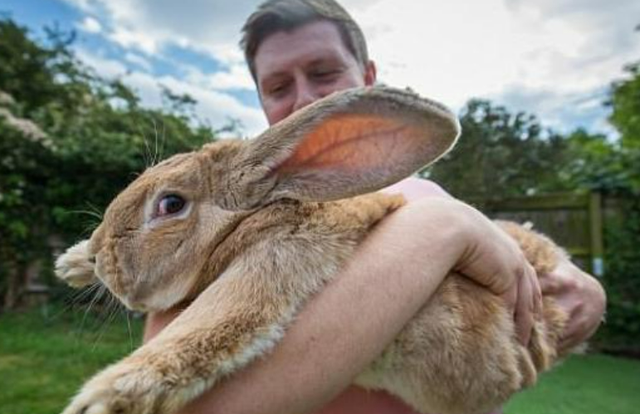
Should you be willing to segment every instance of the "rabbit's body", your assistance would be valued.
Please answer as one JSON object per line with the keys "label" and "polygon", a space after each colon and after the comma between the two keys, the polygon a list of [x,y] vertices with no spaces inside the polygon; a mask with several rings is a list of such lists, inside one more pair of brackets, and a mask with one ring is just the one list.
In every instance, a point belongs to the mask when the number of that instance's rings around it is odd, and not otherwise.
{"label": "rabbit's body", "polygon": [[[80,243],[58,261],[58,275],[78,284],[87,283],[95,276],[86,272],[95,257],[95,274],[129,307],[152,310],[165,309],[191,299],[193,303],[154,339],[89,381],[64,414],[170,414],[226,376],[268,352],[282,337],[289,323],[312,295],[324,287],[379,221],[405,203],[402,197],[374,193],[333,201],[388,186],[448,150],[459,131],[455,117],[438,105],[404,91],[376,88],[338,94],[297,112],[288,123],[278,124],[254,142],[229,141],[212,144],[195,153],[178,155],[148,170],[115,199],[89,243]],[[556,359],[557,341],[566,317],[550,299],[545,299],[544,319],[536,324],[528,350],[517,342],[513,321],[500,298],[464,276],[449,274],[431,299],[377,360],[355,382],[367,388],[386,389],[424,413],[461,414],[485,413],[504,402],[513,393],[530,384]],[[538,272],[553,269],[561,251],[545,238],[514,225],[502,225],[517,240]]]}

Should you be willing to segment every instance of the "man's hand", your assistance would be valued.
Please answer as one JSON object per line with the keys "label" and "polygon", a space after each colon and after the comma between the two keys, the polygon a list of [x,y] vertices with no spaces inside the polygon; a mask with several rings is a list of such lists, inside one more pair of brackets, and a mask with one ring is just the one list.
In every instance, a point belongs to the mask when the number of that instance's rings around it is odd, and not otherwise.
{"label": "man's hand", "polygon": [[577,267],[567,259],[563,259],[554,271],[539,278],[543,294],[554,298],[557,302],[570,316],[560,344],[560,351],[565,351],[581,343],[593,335],[602,321],[606,306],[606,298],[604,290],[597,280]]}
{"label": "man's hand", "polygon": [[518,244],[500,228],[471,207],[467,207],[470,220],[466,226],[468,243],[464,254],[454,269],[483,284],[495,293],[502,296],[508,308],[512,311],[519,340],[524,346],[528,345],[535,321],[541,317],[542,311],[542,295],[540,283],[534,269],[528,262]]}

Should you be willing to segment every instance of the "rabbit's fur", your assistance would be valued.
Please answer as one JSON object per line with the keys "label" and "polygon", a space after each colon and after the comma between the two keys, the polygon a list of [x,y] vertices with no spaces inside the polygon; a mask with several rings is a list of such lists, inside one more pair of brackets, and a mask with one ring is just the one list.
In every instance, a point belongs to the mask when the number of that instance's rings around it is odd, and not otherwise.
{"label": "rabbit's fur", "polygon": [[[460,132],[456,117],[440,105],[409,92],[382,87],[340,92],[304,108],[251,141],[229,140],[207,145],[197,152],[177,155],[147,170],[113,201],[90,241],[76,245],[57,261],[57,275],[76,285],[88,284],[97,276],[128,308],[158,311],[189,300],[196,300],[156,338],[90,380],[64,414],[161,414],[173,412],[217,382],[272,349],[304,302],[332,278],[377,222],[404,204],[403,197],[371,193],[403,178],[447,152]],[[421,412],[452,414],[486,413],[504,402],[511,394],[536,381],[537,373],[549,368],[557,356],[557,343],[567,316],[548,298],[544,298],[544,320],[536,324],[528,350],[517,342],[513,321],[500,298],[464,276],[449,274],[432,298],[387,349],[355,382],[365,387],[390,391]],[[537,272],[551,271],[562,253],[550,241],[516,225],[505,223],[503,228],[518,240]],[[166,217],[158,213],[158,202],[173,193],[185,200],[184,208]]]}

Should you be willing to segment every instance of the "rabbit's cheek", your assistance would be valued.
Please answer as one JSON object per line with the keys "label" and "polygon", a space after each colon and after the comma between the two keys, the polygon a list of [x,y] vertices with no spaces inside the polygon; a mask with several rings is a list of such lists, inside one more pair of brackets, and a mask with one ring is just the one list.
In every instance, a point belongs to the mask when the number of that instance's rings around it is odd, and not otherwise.
{"label": "rabbit's cheek", "polygon": [[108,287],[112,284],[110,276],[110,270],[112,266],[109,260],[108,261],[104,254],[99,254],[95,256],[95,273],[98,278]]}
{"label": "rabbit's cheek", "polygon": [[127,268],[122,266],[121,260],[126,258],[127,254],[122,254],[116,243],[109,243],[106,248],[101,250],[95,257],[95,269],[97,277],[107,286],[112,293],[121,299],[130,290],[131,286],[130,273]]}

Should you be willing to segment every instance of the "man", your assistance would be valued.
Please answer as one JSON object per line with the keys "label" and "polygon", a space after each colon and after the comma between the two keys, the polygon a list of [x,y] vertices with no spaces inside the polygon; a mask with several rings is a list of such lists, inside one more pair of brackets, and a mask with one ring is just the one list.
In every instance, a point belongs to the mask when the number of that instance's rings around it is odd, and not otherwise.
{"label": "man", "polygon": [[[293,412],[398,414],[414,412],[398,400],[383,393],[369,393],[348,384],[375,357],[429,298],[444,276],[452,269],[471,275],[528,271],[520,252],[513,250],[513,244],[473,210],[454,200],[435,183],[409,178],[387,190],[404,193],[411,203],[384,221],[331,284],[306,307],[272,355],[234,376],[187,407],[183,413],[274,413]],[[375,84],[377,68],[369,58],[361,30],[345,11],[332,0],[270,0],[259,7],[245,24],[242,46],[260,95],[262,106],[270,124],[278,122],[297,110],[332,92],[348,88]],[[572,317],[562,346],[570,346],[583,340],[596,329],[604,308],[604,293],[598,283],[566,261],[552,274],[543,276],[542,287],[556,298]],[[515,311],[516,324],[525,344],[532,322],[532,292],[520,292]],[[177,310],[163,315],[151,315],[146,337],[151,337],[177,314]]]}

